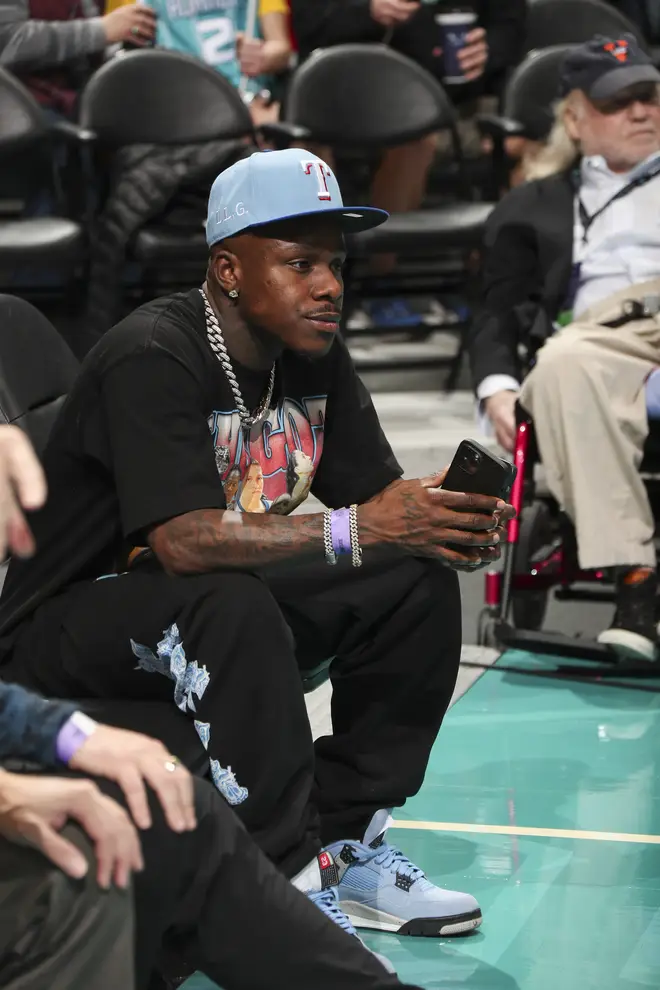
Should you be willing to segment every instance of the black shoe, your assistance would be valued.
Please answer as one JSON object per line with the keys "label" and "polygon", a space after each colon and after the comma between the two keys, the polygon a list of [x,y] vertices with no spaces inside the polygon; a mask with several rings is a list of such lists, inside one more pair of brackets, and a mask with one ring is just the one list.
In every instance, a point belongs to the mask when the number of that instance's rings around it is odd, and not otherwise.
{"label": "black shoe", "polygon": [[645,577],[641,568],[620,568],[617,573],[616,582],[616,609],[614,619],[611,626],[597,637],[599,643],[610,646],[621,658],[651,661],[656,660],[657,634],[655,615],[658,580],[656,571],[647,571]]}

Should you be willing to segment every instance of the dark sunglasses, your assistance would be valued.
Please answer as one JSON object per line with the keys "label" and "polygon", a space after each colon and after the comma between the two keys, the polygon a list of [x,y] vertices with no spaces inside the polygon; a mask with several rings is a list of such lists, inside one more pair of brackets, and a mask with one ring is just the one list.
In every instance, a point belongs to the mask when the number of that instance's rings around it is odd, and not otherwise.
{"label": "dark sunglasses", "polygon": [[641,83],[626,89],[611,98],[603,100],[591,100],[593,106],[601,113],[605,115],[615,114],[625,109],[635,102],[639,102],[648,105],[660,105],[660,90],[658,84],[652,83]]}

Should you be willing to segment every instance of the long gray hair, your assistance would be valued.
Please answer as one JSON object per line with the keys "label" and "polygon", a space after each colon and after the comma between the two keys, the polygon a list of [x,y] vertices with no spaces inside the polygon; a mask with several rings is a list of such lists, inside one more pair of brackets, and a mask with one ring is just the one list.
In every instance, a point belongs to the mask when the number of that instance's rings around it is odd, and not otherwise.
{"label": "long gray hair", "polygon": [[575,163],[580,154],[579,145],[569,134],[565,122],[567,111],[579,112],[579,95],[575,91],[554,105],[554,123],[546,141],[537,152],[532,150],[527,154],[523,163],[523,172],[526,180],[541,179],[567,170]]}

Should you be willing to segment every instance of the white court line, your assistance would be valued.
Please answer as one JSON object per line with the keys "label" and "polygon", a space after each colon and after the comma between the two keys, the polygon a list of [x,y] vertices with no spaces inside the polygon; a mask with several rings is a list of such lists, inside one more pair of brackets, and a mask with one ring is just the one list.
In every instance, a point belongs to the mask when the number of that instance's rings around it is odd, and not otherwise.
{"label": "white court line", "polygon": [[392,824],[393,828],[416,830],[488,834],[575,839],[582,840],[637,843],[642,844],[660,844],[660,835],[651,835],[615,832],[563,829],[548,829],[544,828],[471,823],[415,821],[395,820]]}

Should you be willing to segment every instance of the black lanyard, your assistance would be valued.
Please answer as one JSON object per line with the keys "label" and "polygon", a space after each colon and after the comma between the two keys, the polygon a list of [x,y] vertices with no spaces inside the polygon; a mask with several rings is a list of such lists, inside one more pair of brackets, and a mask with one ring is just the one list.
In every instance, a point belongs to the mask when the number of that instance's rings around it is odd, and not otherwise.
{"label": "black lanyard", "polygon": [[615,202],[625,197],[635,190],[647,184],[660,173],[660,159],[658,159],[647,172],[636,178],[621,189],[602,206],[592,214],[588,214],[579,193],[579,184],[576,189],[578,211],[583,230],[582,239],[583,244],[587,243],[588,233],[595,220],[602,214]]}

